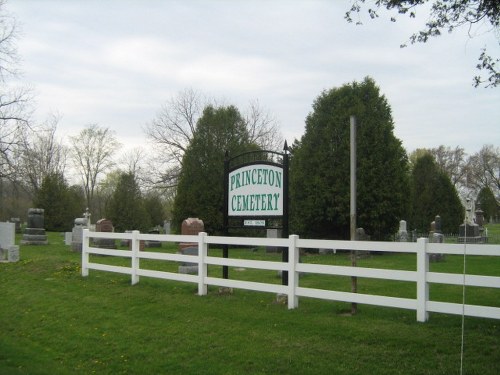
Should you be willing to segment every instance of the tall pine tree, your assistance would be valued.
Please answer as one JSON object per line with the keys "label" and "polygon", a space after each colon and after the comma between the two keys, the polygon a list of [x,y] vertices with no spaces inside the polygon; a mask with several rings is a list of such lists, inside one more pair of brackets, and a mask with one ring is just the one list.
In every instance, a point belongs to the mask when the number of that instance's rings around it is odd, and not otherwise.
{"label": "tall pine tree", "polygon": [[409,187],[407,170],[408,166],[407,157],[400,140],[394,136],[391,109],[387,101],[371,78],[365,78],[362,83],[355,82],[323,92],[314,102],[312,112],[307,116],[305,135],[292,147],[291,170],[291,195],[292,231],[308,237],[348,239],[350,230],[350,115],[357,117],[357,226],[362,228],[375,239],[386,239],[396,231],[399,220],[405,217],[407,212]]}
{"label": "tall pine tree", "polygon": [[189,217],[197,217],[204,221],[205,229],[210,233],[216,233],[222,231],[223,215],[223,180],[225,151],[233,155],[258,148],[249,141],[249,135],[244,120],[236,107],[232,106],[224,107],[217,107],[209,106],[204,109],[202,116],[197,123],[194,135],[183,157],[181,174],[174,203],[173,218],[174,227],[178,230],[183,220]]}
{"label": "tall pine tree", "polygon": [[446,233],[457,233],[459,226],[463,221],[464,214],[464,210],[456,190],[447,174],[438,167],[432,155],[428,153],[424,153],[423,155],[417,158],[411,174],[411,214],[409,226],[417,231],[427,233],[430,228],[430,224],[434,219],[436,215],[441,216],[442,222],[442,230]]}

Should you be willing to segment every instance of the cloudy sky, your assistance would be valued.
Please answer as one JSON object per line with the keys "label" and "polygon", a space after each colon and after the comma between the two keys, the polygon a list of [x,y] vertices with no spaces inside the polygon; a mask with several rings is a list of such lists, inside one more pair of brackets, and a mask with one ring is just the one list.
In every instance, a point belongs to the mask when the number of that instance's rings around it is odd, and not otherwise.
{"label": "cloudy sky", "polygon": [[473,30],[477,37],[469,39],[465,30],[435,39],[426,44],[399,48],[427,19],[422,10],[415,20],[401,18],[394,24],[385,16],[371,22],[367,14],[362,15],[363,26],[356,26],[343,19],[351,1],[319,1],[207,0],[203,1],[135,0],[8,0],[6,10],[14,14],[22,30],[18,46],[23,62],[23,80],[35,89],[38,109],[36,115],[41,121],[50,113],[59,113],[62,117],[58,129],[61,137],[75,135],[87,125],[94,123],[113,129],[126,148],[147,145],[143,127],[154,118],[163,103],[188,88],[244,109],[254,99],[276,117],[288,142],[303,135],[305,119],[316,97],[324,90],[372,76],[392,107],[396,135],[409,152],[420,147],[461,146],[469,153],[477,152],[484,144],[500,145],[500,89],[472,88],[472,80],[480,50],[486,44],[493,55],[500,56],[500,48],[493,35],[483,29]]}

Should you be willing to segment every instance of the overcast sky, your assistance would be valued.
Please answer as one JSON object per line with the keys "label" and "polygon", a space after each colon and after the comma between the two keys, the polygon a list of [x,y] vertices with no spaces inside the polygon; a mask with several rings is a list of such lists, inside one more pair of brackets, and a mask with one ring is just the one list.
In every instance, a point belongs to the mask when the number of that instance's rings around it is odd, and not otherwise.
{"label": "overcast sky", "polygon": [[[435,39],[426,44],[399,48],[426,19],[422,10],[414,21],[403,18],[393,24],[386,16],[373,21],[365,14],[361,15],[364,26],[356,26],[343,19],[351,1],[308,1],[208,0],[204,1],[74,0],[8,0],[5,9],[14,14],[23,31],[17,46],[23,61],[23,80],[35,89],[38,109],[36,115],[41,122],[50,112],[62,115],[58,128],[60,136],[76,135],[87,125],[94,123],[113,129],[121,142],[128,148],[145,145],[144,126],[154,118],[163,103],[187,88],[237,106],[243,111],[253,99],[277,118],[284,136],[290,143],[304,134],[306,116],[311,112],[313,101],[322,91],[370,76],[375,80],[392,108],[396,135],[409,152],[420,147],[461,146],[470,154],[476,152],[485,144],[500,146],[500,89],[472,88],[472,82],[480,50],[485,44],[497,58],[500,48],[492,32],[469,40],[466,29]],[[479,35],[486,30],[474,30]]]}

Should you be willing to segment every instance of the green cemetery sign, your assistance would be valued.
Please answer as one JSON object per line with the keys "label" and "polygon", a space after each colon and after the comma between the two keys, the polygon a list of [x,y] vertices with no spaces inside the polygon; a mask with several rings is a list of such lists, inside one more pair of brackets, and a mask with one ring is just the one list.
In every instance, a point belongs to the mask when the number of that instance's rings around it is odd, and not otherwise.
{"label": "green cemetery sign", "polygon": [[283,168],[277,166],[265,164],[251,164],[253,165],[244,166],[234,170],[229,173],[228,200],[228,216],[283,216]]}

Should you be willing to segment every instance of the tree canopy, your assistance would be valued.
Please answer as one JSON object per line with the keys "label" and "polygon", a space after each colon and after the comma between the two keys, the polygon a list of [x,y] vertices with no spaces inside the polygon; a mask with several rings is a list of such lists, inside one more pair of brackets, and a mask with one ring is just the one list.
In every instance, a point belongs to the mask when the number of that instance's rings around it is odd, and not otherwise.
{"label": "tree canopy", "polygon": [[185,218],[192,217],[198,217],[204,221],[205,229],[209,232],[218,232],[222,230],[223,214],[223,185],[224,159],[226,151],[233,155],[259,148],[251,142],[245,122],[237,108],[233,106],[221,107],[207,106],[197,123],[192,139],[183,157],[182,167],[173,212],[173,225],[178,229]]}
{"label": "tree canopy", "polygon": [[[469,37],[475,33],[474,27],[486,26],[486,31],[494,33],[497,39],[497,44],[500,44],[500,2],[496,0],[354,0],[345,17],[348,22],[353,22],[354,15],[359,14],[366,3],[372,3],[374,7],[368,6],[367,11],[371,19],[379,17],[379,11],[384,8],[389,11],[394,11],[400,15],[407,15],[412,18],[417,17],[417,10],[429,11],[425,27],[409,37],[409,43],[426,43],[431,38],[440,36],[445,31],[452,32],[458,28],[467,27]],[[474,77],[474,83],[476,87],[482,85],[494,87],[500,84],[500,72],[497,65],[500,59],[490,56],[485,46],[479,56],[479,61],[476,67],[480,74]],[[395,22],[397,16],[393,15],[390,20]],[[484,34],[484,27],[479,34]],[[430,3],[430,7],[425,6]],[[356,23],[361,24],[361,20]],[[406,46],[405,42],[402,47]]]}
{"label": "tree canopy", "polygon": [[126,230],[139,230],[143,232],[148,230],[151,224],[149,217],[146,211],[143,198],[135,177],[132,173],[120,173],[117,185],[106,206],[106,217],[111,220],[116,231],[122,232]]}
{"label": "tree canopy", "polygon": [[440,216],[442,220],[442,230],[446,233],[456,233],[460,224],[463,222],[464,214],[464,209],[462,205],[457,192],[450,179],[445,172],[438,167],[433,157],[430,153],[425,153],[417,159],[412,170],[411,179],[411,213],[409,227],[422,233],[429,232],[430,224],[434,220],[436,215]]}
{"label": "tree canopy", "polygon": [[300,141],[292,146],[291,154],[290,185],[292,224],[294,231],[309,237],[349,239],[350,187],[349,180],[350,172],[349,117],[354,114],[357,118],[357,223],[376,239],[385,239],[395,232],[399,220],[403,218],[407,211],[408,186],[407,157],[400,141],[394,136],[391,109],[386,99],[380,92],[373,79],[365,78],[363,82],[355,82],[323,92],[313,103],[313,112],[306,118],[306,130]]}
{"label": "tree canopy", "polygon": [[66,181],[61,173],[51,173],[45,177],[40,188],[36,193],[34,199],[34,203],[35,207],[44,208],[45,229],[49,231],[70,231],[73,226],[74,219],[81,216],[84,209],[84,201],[83,192],[77,187],[69,187]]}

